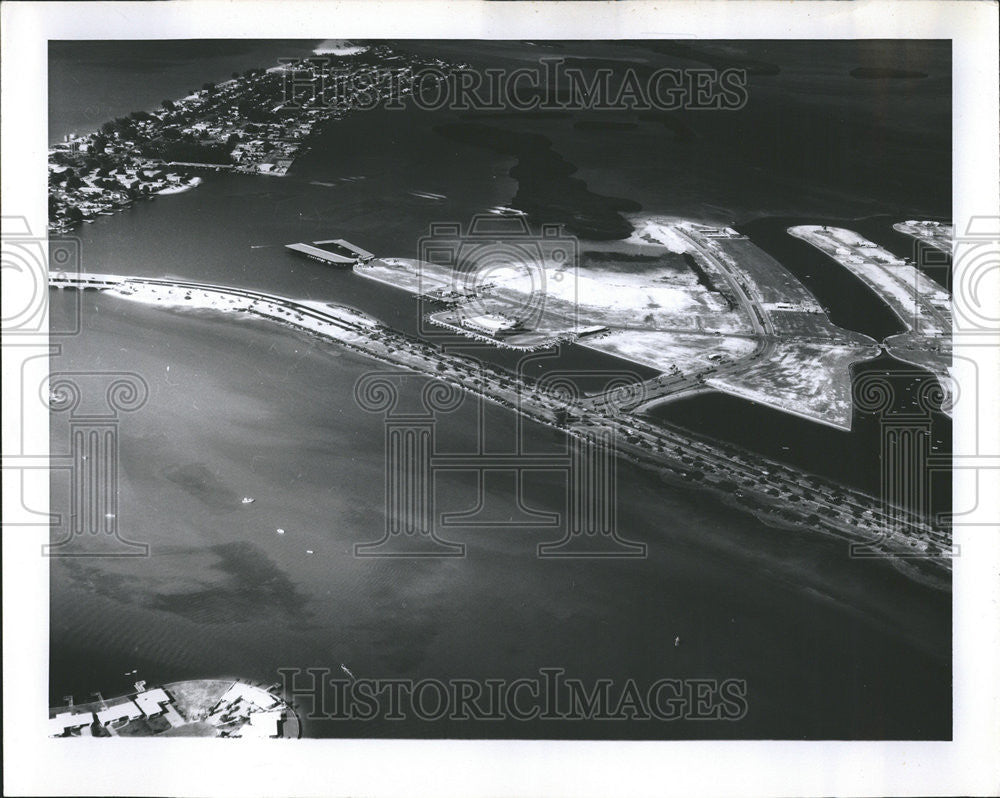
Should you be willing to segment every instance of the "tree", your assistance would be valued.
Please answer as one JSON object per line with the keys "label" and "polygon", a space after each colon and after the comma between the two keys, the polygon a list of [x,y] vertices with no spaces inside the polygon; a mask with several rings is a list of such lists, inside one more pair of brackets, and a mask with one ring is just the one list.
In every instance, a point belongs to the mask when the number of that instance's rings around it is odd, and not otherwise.
{"label": "tree", "polygon": [[176,107],[174,103],[168,99],[164,99],[161,104],[164,109],[169,112],[174,111]]}

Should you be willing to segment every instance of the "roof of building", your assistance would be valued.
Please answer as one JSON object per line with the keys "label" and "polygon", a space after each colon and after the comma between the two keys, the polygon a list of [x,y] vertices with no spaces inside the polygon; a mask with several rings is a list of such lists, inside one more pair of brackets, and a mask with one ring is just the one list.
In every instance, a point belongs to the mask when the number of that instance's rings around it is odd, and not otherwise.
{"label": "roof of building", "polygon": [[138,694],[134,700],[143,713],[148,716],[157,714],[163,711],[162,704],[167,704],[172,701],[162,688],[155,688]]}
{"label": "roof of building", "polygon": [[220,703],[227,704],[241,699],[263,710],[271,710],[280,704],[279,700],[264,689],[241,682],[235,682],[220,699]]}
{"label": "roof of building", "polygon": [[104,725],[121,718],[127,718],[130,720],[134,720],[142,716],[142,712],[134,701],[130,700],[126,702],[106,708],[96,713],[98,722]]}
{"label": "roof of building", "polygon": [[463,319],[463,323],[467,326],[483,330],[494,333],[514,327],[516,323],[515,321],[503,316],[495,314],[479,314],[481,315],[470,316]]}
{"label": "roof of building", "polygon": [[68,711],[62,713],[58,713],[55,717],[48,720],[49,728],[49,734],[53,736],[62,735],[66,730],[77,728],[81,726],[89,726],[93,721],[93,714],[88,712],[86,713],[76,713]]}
{"label": "roof of building", "polygon": [[334,263],[351,264],[355,263],[356,258],[343,256],[305,243],[295,243],[286,245],[286,249]]}
{"label": "roof of building", "polygon": [[244,725],[241,730],[242,737],[277,737],[280,733],[279,725],[282,719],[282,712],[279,710],[272,710],[272,711],[252,713],[249,718],[249,723]]}
{"label": "roof of building", "polygon": [[374,254],[367,251],[343,239],[331,239],[333,240],[318,241],[314,244],[336,244],[354,253],[361,259],[370,259],[375,257]]}

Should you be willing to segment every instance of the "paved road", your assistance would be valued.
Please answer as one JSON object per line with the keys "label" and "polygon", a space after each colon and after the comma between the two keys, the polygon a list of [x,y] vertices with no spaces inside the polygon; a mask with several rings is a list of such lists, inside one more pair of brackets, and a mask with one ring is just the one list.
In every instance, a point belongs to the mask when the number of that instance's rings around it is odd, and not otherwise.
{"label": "paved road", "polygon": [[[871,537],[876,529],[886,534],[889,542],[899,549],[934,542],[945,547],[948,538],[946,530],[935,530],[920,520],[902,528],[892,519],[897,516],[878,499],[860,491],[712,441],[666,425],[654,425],[626,411],[566,400],[564,396],[546,393],[508,373],[502,373],[461,356],[444,353],[426,343],[378,326],[379,343],[371,339],[372,327],[280,296],[210,284],[101,275],[51,276],[52,286],[85,285],[101,289],[144,284],[213,292],[260,301],[353,332],[364,342],[357,348],[377,358],[452,384],[472,393],[500,403],[536,421],[560,428],[572,435],[588,439],[601,430],[614,434],[619,451],[642,463],[671,471],[677,475],[708,487],[715,486],[742,501],[751,496],[757,509],[789,512],[818,530],[853,539]],[[852,519],[858,514],[871,519],[874,529],[864,534]],[[951,560],[939,558],[934,564],[949,569]],[[669,384],[677,387],[684,382],[679,378]],[[722,488],[727,482],[737,486]],[[293,318],[282,319],[294,325]]]}

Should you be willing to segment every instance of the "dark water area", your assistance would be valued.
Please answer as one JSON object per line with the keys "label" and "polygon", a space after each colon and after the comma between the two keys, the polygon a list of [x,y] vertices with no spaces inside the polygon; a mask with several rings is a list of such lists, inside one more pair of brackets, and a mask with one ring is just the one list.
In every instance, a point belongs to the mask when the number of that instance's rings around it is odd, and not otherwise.
{"label": "dark water area", "polygon": [[[901,219],[946,216],[951,213],[951,47],[948,41],[802,41],[682,42],[639,41],[541,42],[533,48],[514,42],[409,42],[408,48],[458,57],[484,68],[537,68],[540,57],[558,55],[581,67],[590,81],[599,67],[611,66],[617,79],[629,68],[642,79],[656,69],[695,69],[725,65],[749,70],[748,102],[738,109],[714,112],[685,108],[657,111],[627,111],[600,104],[574,113],[570,120],[561,109],[520,115],[497,113],[505,127],[546,136],[555,151],[579,168],[578,176],[594,194],[633,199],[651,213],[675,214],[730,224],[764,215],[867,216],[879,213],[899,214]],[[929,76],[922,80],[859,80],[849,75],[858,66],[921,70]],[[586,129],[594,122],[622,126],[612,135]]]}
{"label": "dark water area", "polygon": [[[952,452],[952,420],[944,413],[922,411],[917,398],[922,386],[936,381],[933,375],[884,354],[879,357],[852,367],[852,379],[857,382],[864,374],[881,374],[889,380],[897,402],[885,411],[870,412],[854,407],[851,431],[844,431],[810,421],[731,395],[716,393],[681,400],[653,408],[647,415],[653,420],[659,419],[713,439],[736,445],[775,460],[862,490],[876,496],[882,493],[882,442],[887,422],[909,415],[913,422],[928,430],[932,456]],[[930,480],[930,511],[936,513],[950,512],[952,503],[952,481],[950,472],[934,471]]]}
{"label": "dark water area", "polygon": [[927,73],[921,72],[914,70],[905,70],[886,68],[859,67],[851,71],[851,76],[858,79],[922,79],[928,77]]}
{"label": "dark water area", "polygon": [[279,58],[308,57],[318,40],[167,40],[49,41],[49,145],[54,144],[68,134],[84,134],[98,129],[103,123],[135,111],[148,111],[158,107],[164,99],[175,100],[201,88],[205,82],[221,82],[230,78],[232,73],[254,68],[276,66]]}
{"label": "dark water area", "polygon": [[517,161],[508,174],[518,182],[517,192],[509,203],[534,218],[546,219],[549,223],[563,223],[569,232],[589,240],[615,240],[627,237],[634,228],[620,213],[642,211],[642,206],[633,200],[599,195],[589,191],[585,182],[572,176],[578,168],[552,149],[552,142],[538,134],[522,133],[484,124],[464,122],[437,127],[436,131],[445,137],[489,148],[499,153],[516,157]]}

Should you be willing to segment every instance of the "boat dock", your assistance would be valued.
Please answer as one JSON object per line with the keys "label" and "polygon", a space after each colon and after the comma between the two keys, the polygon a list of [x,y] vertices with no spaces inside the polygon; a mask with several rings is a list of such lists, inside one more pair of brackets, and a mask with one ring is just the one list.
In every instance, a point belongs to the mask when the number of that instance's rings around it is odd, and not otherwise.
{"label": "boat dock", "polygon": [[374,259],[375,255],[343,239],[332,239],[306,243],[302,242],[284,245],[286,249],[327,264],[352,266],[367,263]]}

